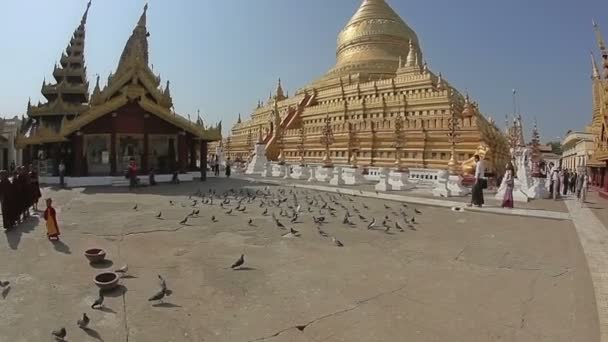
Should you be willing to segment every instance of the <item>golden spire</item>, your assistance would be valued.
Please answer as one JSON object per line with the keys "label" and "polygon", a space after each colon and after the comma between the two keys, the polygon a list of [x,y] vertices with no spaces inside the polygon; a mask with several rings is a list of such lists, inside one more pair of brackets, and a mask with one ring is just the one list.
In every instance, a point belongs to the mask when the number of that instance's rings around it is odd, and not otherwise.
{"label": "golden spire", "polygon": [[599,25],[596,23],[594,19],[592,19],[592,23],[595,33],[597,42],[600,50],[603,52],[606,50],[606,45],[604,41],[603,37],[600,31]]}
{"label": "golden spire", "polygon": [[144,7],[143,12],[138,22],[126,44],[121,55],[116,74],[120,74],[123,68],[127,68],[127,64],[138,62],[148,65],[148,43],[147,38],[149,34],[146,27],[146,15],[148,7],[148,3]]}
{"label": "golden spire", "polygon": [[279,77],[278,81],[275,98],[278,101],[280,101],[286,98],[282,87],[281,80]]}
{"label": "golden spire", "polygon": [[414,44],[413,43],[411,39],[409,41],[409,49],[406,61],[406,66],[413,67],[411,66],[415,66],[416,53]]}
{"label": "golden spire", "polygon": [[592,79],[596,80],[601,78],[593,52],[591,50],[590,55],[591,55],[592,71]]}
{"label": "golden spire", "polygon": [[237,124],[241,124],[242,122],[241,117],[241,113],[239,113],[238,116]]}

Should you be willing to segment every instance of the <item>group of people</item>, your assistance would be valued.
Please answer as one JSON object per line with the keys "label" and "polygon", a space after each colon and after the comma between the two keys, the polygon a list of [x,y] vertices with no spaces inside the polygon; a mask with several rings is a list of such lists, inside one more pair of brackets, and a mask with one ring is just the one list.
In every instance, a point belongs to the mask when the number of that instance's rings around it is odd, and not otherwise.
{"label": "group of people", "polygon": [[565,196],[569,194],[575,194],[581,203],[585,202],[589,184],[590,178],[585,168],[581,168],[578,172],[566,169],[566,168],[563,169],[557,166],[553,166],[550,175],[550,183],[549,190],[554,200],[557,200],[561,195]]}
{"label": "group of people", "polygon": [[0,171],[0,199],[4,230],[10,230],[26,220],[30,217],[30,210],[32,207],[34,211],[38,211],[38,202],[41,197],[38,175],[31,165],[27,166],[16,167],[12,174],[5,170]]}
{"label": "group of people", "polygon": [[[216,177],[219,177],[220,173],[220,169],[221,163],[220,163],[218,155],[216,155],[210,160],[209,164],[211,169]],[[229,156],[226,160],[225,165],[225,174],[228,179],[231,175],[231,171],[232,163]]]}
{"label": "group of people", "polygon": [[[590,178],[585,168],[580,168],[578,172],[566,169],[562,169],[557,166],[552,166],[549,175],[550,183],[549,190],[554,200],[557,200],[562,195],[574,194],[579,199],[580,203],[584,203],[586,199]],[[483,189],[487,188],[487,181],[484,174],[485,168],[484,162],[475,154],[476,167],[475,176],[475,182],[472,189],[472,196],[470,206],[476,206],[480,207],[484,205]],[[506,165],[506,170],[502,181],[505,185],[505,192],[501,206],[504,208],[514,208],[514,203],[513,194],[516,175],[514,165],[510,162]]]}

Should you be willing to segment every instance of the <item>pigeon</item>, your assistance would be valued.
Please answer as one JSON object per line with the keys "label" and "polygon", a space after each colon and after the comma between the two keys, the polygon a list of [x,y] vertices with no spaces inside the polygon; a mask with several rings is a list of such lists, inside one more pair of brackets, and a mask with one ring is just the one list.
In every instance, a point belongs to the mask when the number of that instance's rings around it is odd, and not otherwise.
{"label": "pigeon", "polygon": [[297,221],[298,217],[297,213],[294,213],[294,214],[291,220],[290,221],[291,223],[295,223]]}
{"label": "pigeon", "polygon": [[232,209],[231,209],[227,211],[226,214],[229,215],[232,213]]}
{"label": "pigeon", "polygon": [[391,209],[391,207],[385,204],[384,203],[384,208],[387,209]]}
{"label": "pigeon", "polygon": [[172,207],[174,204],[174,202],[170,200],[169,203]]}
{"label": "pigeon", "polygon": [[186,224],[189,216],[186,216],[183,220],[179,222],[179,224],[184,225]]}
{"label": "pigeon", "polygon": [[247,211],[246,210],[246,206],[241,207],[243,208],[238,209],[238,211],[243,212]]}
{"label": "pigeon", "polygon": [[160,283],[161,289],[165,290],[166,291],[167,289],[166,282],[164,278],[160,275],[158,275],[158,276]]}
{"label": "pigeon", "polygon": [[404,208],[408,208],[408,205],[405,203],[402,204],[402,205]]}
{"label": "pigeon", "polygon": [[197,216],[199,215],[200,211],[199,209],[196,210],[192,213]]}
{"label": "pigeon", "polygon": [[344,246],[343,243],[334,237],[332,235],[332,242],[333,242],[335,246],[339,247],[343,247]]}
{"label": "pigeon", "polygon": [[89,317],[85,314],[87,313],[83,313],[83,314],[82,318],[77,321],[77,326],[82,329],[86,329],[90,321]]}
{"label": "pigeon", "polygon": [[244,264],[245,260],[244,258],[244,254],[241,254],[240,258],[232,264],[230,268],[235,269],[239,268],[240,267]]}
{"label": "pigeon", "polygon": [[389,217],[388,216],[387,214],[385,217],[385,221],[390,221]]}
{"label": "pigeon", "polygon": [[360,220],[365,221],[367,220],[366,217],[363,216],[359,214],[358,216]]}
{"label": "pigeon", "polygon": [[368,209],[370,208],[366,205],[364,204],[362,205],[364,209]]}
{"label": "pigeon", "polygon": [[346,214],[343,219],[343,222],[341,223],[346,224],[350,224],[350,222],[348,218],[348,214]]}
{"label": "pigeon", "polygon": [[216,217],[213,215],[211,218],[212,222],[217,222]]}
{"label": "pigeon", "polygon": [[375,227],[376,221],[374,217],[371,222],[368,224],[367,229],[373,229]]}
{"label": "pigeon", "polygon": [[412,217],[413,218],[409,221],[413,224],[416,224],[415,217]]}
{"label": "pigeon", "polygon": [[128,271],[128,265],[126,264],[124,265],[118,269],[115,270],[115,273],[123,274],[123,275],[127,273]]}
{"label": "pigeon", "polygon": [[55,340],[62,341],[64,341],[65,336],[66,338],[67,333],[66,329],[63,327],[58,330],[52,331],[52,336],[54,336]]}
{"label": "pigeon", "polygon": [[159,212],[155,217],[158,219],[162,218],[162,212]]}
{"label": "pigeon", "polygon": [[10,282],[8,281],[0,281],[0,287],[4,288],[8,286],[9,284],[10,286]]}
{"label": "pigeon", "polygon": [[103,307],[104,297],[102,292],[100,289],[99,294],[99,296],[94,302],[91,306],[91,309],[99,309]]}
{"label": "pigeon", "polygon": [[240,210],[241,206],[240,207],[240,202],[235,209],[235,210],[239,211],[237,210]]}
{"label": "pigeon", "polygon": [[299,235],[299,231],[296,230],[292,228],[290,228],[290,233],[294,235],[294,236],[298,236]]}
{"label": "pigeon", "polygon": [[162,299],[165,297],[167,289],[161,288],[161,290],[147,300],[150,301],[157,301],[162,302]]}
{"label": "pigeon", "polygon": [[254,225],[253,224],[253,219],[249,219],[248,224],[250,226]]}
{"label": "pigeon", "polygon": [[328,237],[328,234],[319,227],[317,227],[317,228],[319,235],[323,236],[324,237]]}
{"label": "pigeon", "polygon": [[136,204],[133,208],[133,210],[137,210],[138,209],[138,205]]}
{"label": "pigeon", "polygon": [[400,232],[404,232],[403,226],[402,228],[399,223],[400,222],[395,222],[395,228]]}
{"label": "pigeon", "polygon": [[408,228],[413,231],[417,231],[417,229],[412,225],[408,225]]}
{"label": "pigeon", "polygon": [[285,228],[285,226],[277,219],[275,219],[275,223],[278,228]]}
{"label": "pigeon", "polygon": [[389,233],[390,229],[390,226],[389,226],[384,223],[383,225],[385,228],[384,232],[387,233]]}
{"label": "pigeon", "polygon": [[267,207],[262,213],[263,216],[267,216],[268,212],[268,211]]}
{"label": "pigeon", "polygon": [[422,214],[422,212],[415,208],[414,210],[416,214]]}

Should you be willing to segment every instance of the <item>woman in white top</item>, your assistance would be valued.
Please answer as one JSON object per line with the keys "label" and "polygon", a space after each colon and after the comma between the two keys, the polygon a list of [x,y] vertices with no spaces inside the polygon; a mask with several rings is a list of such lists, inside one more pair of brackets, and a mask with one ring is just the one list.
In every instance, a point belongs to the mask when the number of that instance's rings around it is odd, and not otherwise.
{"label": "woman in white top", "polygon": [[474,205],[480,207],[484,204],[483,192],[485,180],[485,163],[480,159],[479,155],[475,155],[474,158],[476,162],[475,183],[472,189],[472,194],[471,205]]}

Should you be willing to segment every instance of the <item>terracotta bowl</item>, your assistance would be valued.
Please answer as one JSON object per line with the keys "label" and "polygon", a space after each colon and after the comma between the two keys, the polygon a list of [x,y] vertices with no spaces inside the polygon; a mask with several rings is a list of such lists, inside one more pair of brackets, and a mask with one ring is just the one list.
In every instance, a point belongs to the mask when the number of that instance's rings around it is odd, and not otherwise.
{"label": "terracotta bowl", "polygon": [[118,284],[119,280],[119,276],[116,273],[112,272],[105,272],[99,274],[95,276],[94,282],[100,289],[105,290],[111,290],[115,288]]}
{"label": "terracotta bowl", "polygon": [[104,250],[102,249],[96,248],[92,248],[94,249],[89,249],[85,251],[85,257],[92,263],[98,263],[104,261],[106,254]]}

